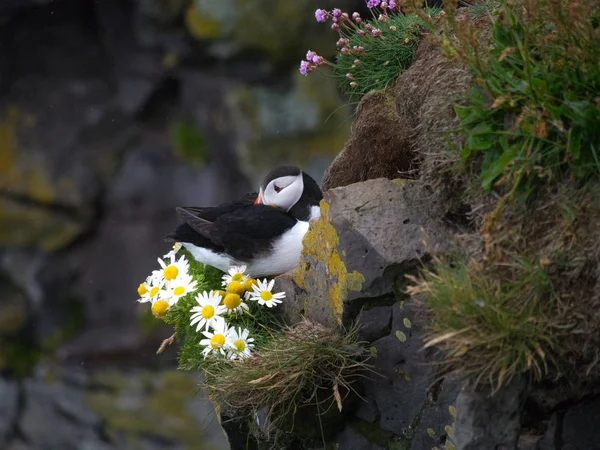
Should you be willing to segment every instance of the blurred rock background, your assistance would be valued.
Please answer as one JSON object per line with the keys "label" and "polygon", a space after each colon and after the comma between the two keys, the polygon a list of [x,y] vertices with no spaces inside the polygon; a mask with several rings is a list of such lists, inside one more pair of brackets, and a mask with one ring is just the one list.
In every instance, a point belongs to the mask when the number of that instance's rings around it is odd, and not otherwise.
{"label": "blurred rock background", "polygon": [[0,449],[219,449],[228,447],[205,393],[195,394],[198,374],[175,372],[176,348],[156,356],[156,347],[172,333],[149,315],[148,308],[136,303],[136,286],[156,265],[156,258],[169,250],[161,238],[177,223],[175,205],[211,205],[240,195],[254,188],[271,168],[282,163],[298,164],[320,181],[324,169],[342,147],[349,134],[352,111],[336,90],[335,81],[325,73],[302,77],[296,67],[308,48],[330,57],[337,36],[325,26],[314,21],[314,9],[336,6],[350,9],[364,2],[345,0],[73,0],[1,0],[0,5]]}

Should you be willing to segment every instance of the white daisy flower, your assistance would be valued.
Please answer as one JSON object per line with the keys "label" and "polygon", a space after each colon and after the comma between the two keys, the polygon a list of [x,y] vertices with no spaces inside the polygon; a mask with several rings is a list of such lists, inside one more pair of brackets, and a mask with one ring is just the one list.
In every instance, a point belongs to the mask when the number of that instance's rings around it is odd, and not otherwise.
{"label": "white daisy flower", "polygon": [[168,284],[168,294],[165,294],[172,299],[172,304],[176,303],[180,298],[192,292],[196,291],[198,287],[196,282],[189,274],[184,274],[183,276],[179,276]]}
{"label": "white daisy flower", "polygon": [[151,309],[153,314],[157,317],[164,317],[172,305],[170,304],[169,300],[159,297],[154,298],[156,299],[151,300],[152,304]]}
{"label": "white daisy flower", "polygon": [[[185,257],[185,255],[182,255],[179,260],[176,260],[176,256],[173,255],[168,264],[160,258],[157,259],[162,269],[159,274],[166,280],[171,281],[177,278],[177,277],[188,273],[189,263]],[[155,272],[152,275],[156,277]]]}
{"label": "white daisy flower", "polygon": [[249,299],[253,301],[257,301],[261,305],[265,305],[269,308],[281,303],[286,294],[283,292],[273,294],[272,290],[274,286],[275,280],[271,280],[269,283],[267,279],[261,281],[257,279],[257,285],[252,286],[253,291],[250,295]]}
{"label": "white daisy flower", "polygon": [[211,291],[209,295],[206,291],[196,296],[196,300],[199,305],[192,308],[190,312],[192,313],[190,325],[193,325],[197,323],[196,330],[198,332],[204,327],[207,332],[210,328],[219,329],[224,324],[225,320],[221,316],[226,310],[225,306],[220,305],[221,297],[217,291]]}
{"label": "white daisy flower", "polygon": [[164,280],[160,280],[152,277],[148,277],[146,281],[138,286],[138,294],[140,294],[140,299],[138,299],[138,302],[143,303],[156,300],[158,297],[164,284]]}
{"label": "white daisy flower", "polygon": [[182,247],[182,244],[178,242],[175,242],[173,245],[172,250],[163,256],[163,259],[168,259],[166,258],[173,259],[175,258],[175,256]]}
{"label": "white daisy flower", "polygon": [[250,350],[254,347],[253,338],[249,338],[249,331],[245,328],[242,332],[241,328],[236,329],[232,327],[227,337],[226,346],[228,350],[227,357],[231,359],[250,357],[251,352]]}
{"label": "white daisy flower", "polygon": [[202,334],[207,338],[200,341],[200,345],[205,346],[202,352],[205,358],[212,352],[217,354],[226,355],[226,343],[228,336],[231,331],[232,330],[228,329],[226,324],[223,320],[213,331],[215,332],[203,331],[202,330]]}
{"label": "white daisy flower", "polygon": [[235,313],[249,310],[248,305],[244,302],[242,300],[241,296],[235,293],[227,293],[223,299],[223,305],[225,306],[227,314],[231,313]]}
{"label": "white daisy flower", "polygon": [[228,274],[223,275],[222,278],[223,281],[222,284],[225,287],[233,281],[239,282],[243,284],[248,277],[244,273],[247,267],[245,264],[241,266],[233,266],[228,270]]}

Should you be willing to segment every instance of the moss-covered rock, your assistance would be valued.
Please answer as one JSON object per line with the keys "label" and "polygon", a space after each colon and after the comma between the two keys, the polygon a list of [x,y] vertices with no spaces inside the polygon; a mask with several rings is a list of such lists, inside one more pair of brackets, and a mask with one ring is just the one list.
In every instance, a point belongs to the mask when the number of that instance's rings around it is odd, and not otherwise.
{"label": "moss-covered rock", "polygon": [[8,198],[0,198],[0,247],[9,247],[32,246],[49,253],[64,247],[73,241],[85,228],[85,223],[66,214],[33,204],[22,203]]}
{"label": "moss-covered rock", "polygon": [[383,179],[379,179],[327,191],[321,206],[321,217],[312,223],[304,239],[304,248],[299,266],[294,275],[294,280],[300,291],[294,303],[310,318],[330,325],[349,324],[355,319],[361,307],[371,299],[380,299],[392,292],[398,278],[417,269],[419,258],[427,258],[428,249],[423,240],[429,239],[429,248],[443,247],[446,233],[442,225],[429,215],[441,206],[430,196],[427,200],[420,186],[412,181],[399,183]]}
{"label": "moss-covered rock", "polygon": [[[132,376],[114,371],[108,371],[95,375],[92,379],[92,385],[97,387],[86,395],[86,404],[105,422],[106,432],[114,438],[141,445],[140,438],[146,435],[181,443],[187,449],[211,449],[223,448],[224,441],[216,439],[209,440],[201,425],[213,407],[207,399],[193,398],[199,391],[192,375],[178,371],[156,372],[139,372]],[[198,410],[199,403],[204,405]]]}

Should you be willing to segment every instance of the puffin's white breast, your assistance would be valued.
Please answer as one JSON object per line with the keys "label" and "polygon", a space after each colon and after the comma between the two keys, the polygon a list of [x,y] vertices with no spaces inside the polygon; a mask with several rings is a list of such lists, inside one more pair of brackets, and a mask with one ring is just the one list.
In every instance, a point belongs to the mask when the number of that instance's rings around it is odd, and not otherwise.
{"label": "puffin's white breast", "polygon": [[281,274],[293,269],[298,265],[302,249],[302,244],[303,238],[309,227],[309,223],[305,221],[298,221],[293,227],[285,232],[273,242],[272,249],[269,253],[256,257],[249,263],[247,271],[253,277]]}

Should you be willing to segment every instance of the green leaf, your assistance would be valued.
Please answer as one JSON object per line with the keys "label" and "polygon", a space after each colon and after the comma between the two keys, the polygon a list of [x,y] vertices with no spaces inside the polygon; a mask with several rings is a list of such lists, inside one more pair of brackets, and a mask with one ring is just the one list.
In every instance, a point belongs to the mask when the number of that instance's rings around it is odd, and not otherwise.
{"label": "green leaf", "polygon": [[485,190],[489,190],[491,188],[494,181],[504,170],[510,162],[514,159],[516,155],[518,150],[522,146],[519,144],[515,144],[506,151],[501,154],[499,158],[492,162],[486,170],[482,172],[482,186]]}
{"label": "green leaf", "polygon": [[580,159],[581,145],[583,137],[583,131],[578,127],[572,127],[569,131],[568,135],[567,150],[568,154],[576,161]]}
{"label": "green leaf", "polygon": [[492,147],[497,141],[497,136],[492,132],[492,128],[489,124],[481,123],[471,130],[466,141],[466,145],[471,151],[475,150],[476,151],[486,150]]}

